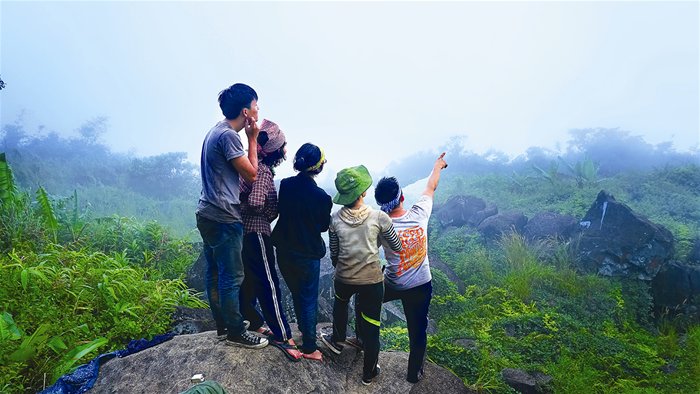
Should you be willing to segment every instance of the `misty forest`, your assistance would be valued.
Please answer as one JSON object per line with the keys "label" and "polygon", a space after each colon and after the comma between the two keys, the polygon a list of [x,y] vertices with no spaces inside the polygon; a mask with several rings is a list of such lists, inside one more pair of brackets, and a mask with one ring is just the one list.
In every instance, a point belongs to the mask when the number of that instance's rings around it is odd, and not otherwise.
{"label": "misty forest", "polygon": [[[429,316],[428,359],[457,375],[474,392],[639,393],[696,393],[700,391],[700,174],[697,149],[681,153],[669,143],[652,145],[630,131],[614,129],[571,130],[566,146],[557,152],[533,146],[514,160],[497,151],[476,155],[458,137],[443,146],[449,166],[442,175],[429,228],[429,251],[434,290]],[[201,248],[194,213],[200,190],[199,168],[181,152],[142,157],[114,152],[101,141],[108,128],[103,117],[86,122],[72,138],[45,129],[27,130],[23,119],[2,126],[0,138],[0,392],[37,392],[102,353],[123,349],[131,341],[173,331],[175,310],[207,309],[202,284],[192,278]],[[384,175],[395,175],[404,186],[423,180],[436,156],[435,152],[420,152],[393,162],[383,174],[372,174],[375,180]],[[408,351],[407,328],[399,307],[384,313],[381,331],[382,350]],[[322,280],[321,298],[329,298],[330,276]],[[332,175],[320,184],[333,195]],[[319,322],[328,321],[329,310],[319,311]],[[291,305],[287,313],[295,321]]]}

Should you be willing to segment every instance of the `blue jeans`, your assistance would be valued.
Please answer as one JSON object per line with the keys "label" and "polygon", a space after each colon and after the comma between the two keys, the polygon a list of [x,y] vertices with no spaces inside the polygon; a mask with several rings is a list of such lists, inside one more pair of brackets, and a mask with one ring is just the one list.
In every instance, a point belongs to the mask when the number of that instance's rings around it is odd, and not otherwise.
{"label": "blue jeans", "polygon": [[218,330],[221,331],[224,327],[228,329],[228,336],[237,336],[244,332],[245,328],[240,310],[239,292],[244,276],[242,257],[242,244],[243,228],[242,223],[220,223],[201,217],[197,215],[197,225],[204,244],[204,256],[207,264],[206,275],[206,288],[209,304]]}
{"label": "blue jeans", "polygon": [[317,314],[319,290],[320,260],[316,259],[300,258],[279,249],[277,251],[278,265],[281,273],[292,295],[295,312],[299,329],[302,334],[302,344],[300,348],[303,353],[308,354],[317,351],[316,336]]}

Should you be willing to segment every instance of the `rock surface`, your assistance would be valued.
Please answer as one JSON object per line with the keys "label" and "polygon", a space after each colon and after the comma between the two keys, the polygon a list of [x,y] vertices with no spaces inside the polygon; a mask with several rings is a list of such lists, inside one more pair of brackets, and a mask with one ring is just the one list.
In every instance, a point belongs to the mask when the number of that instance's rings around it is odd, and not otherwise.
{"label": "rock surface", "polygon": [[493,240],[498,238],[503,234],[507,234],[513,232],[522,233],[524,228],[528,221],[527,217],[522,212],[503,212],[486,218],[478,225],[477,229],[485,238]]}
{"label": "rock surface", "polygon": [[524,227],[524,235],[530,240],[538,240],[552,238],[559,238],[566,239],[570,238],[577,226],[578,222],[572,215],[564,215],[553,212],[541,212],[534,215],[527,223]]}
{"label": "rock surface", "polygon": [[687,263],[693,265],[700,265],[700,238],[695,238],[693,242],[693,246],[688,256]]}
{"label": "rock surface", "polygon": [[700,265],[692,265],[675,262],[671,262],[664,267],[654,278],[652,282],[652,289],[654,297],[654,305],[657,313],[665,313],[667,309],[673,314],[680,313],[684,313],[690,317],[700,321]]}
{"label": "rock surface", "polygon": [[508,385],[520,393],[527,394],[538,394],[551,392],[548,386],[552,379],[550,376],[536,372],[531,374],[523,370],[507,368],[500,372],[504,380]]}
{"label": "rock surface", "polygon": [[403,352],[381,352],[379,359],[381,373],[369,387],[361,384],[362,353],[349,346],[339,355],[332,354],[322,344],[320,348],[324,355],[324,362],[305,360],[293,362],[286,359],[277,348],[270,346],[260,350],[252,350],[228,346],[218,340],[213,331],[196,334],[176,336],[172,340],[124,358],[111,360],[102,367],[97,381],[90,393],[138,393],[149,392],[178,393],[192,386],[190,379],[194,374],[203,374],[206,380],[213,380],[221,384],[228,393],[317,393],[470,393],[461,380],[450,372],[432,363],[426,363],[424,379],[415,385],[405,381],[408,354]]}
{"label": "rock surface", "polygon": [[459,227],[466,225],[476,226],[487,217],[494,215],[498,212],[496,206],[487,205],[483,199],[477,197],[465,195],[457,195],[451,197],[442,205],[436,210],[435,215],[442,227],[452,226]]}
{"label": "rock surface", "polygon": [[633,212],[627,205],[616,201],[613,196],[604,191],[601,191],[581,222],[581,232],[579,242],[579,260],[582,268],[587,271],[594,272],[607,276],[626,276],[646,280],[652,279],[673,255],[673,238],[671,234],[665,227],[655,224]]}
{"label": "rock surface", "polygon": [[191,334],[214,330],[216,329],[216,325],[213,319],[212,314],[210,309],[189,308],[180,306],[178,306],[172,316],[171,331],[176,335]]}

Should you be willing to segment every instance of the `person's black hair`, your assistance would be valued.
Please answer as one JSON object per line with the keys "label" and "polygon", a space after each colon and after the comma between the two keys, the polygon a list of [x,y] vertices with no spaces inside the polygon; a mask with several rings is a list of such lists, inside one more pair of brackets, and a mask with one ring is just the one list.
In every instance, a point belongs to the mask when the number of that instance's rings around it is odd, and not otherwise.
{"label": "person's black hair", "polygon": [[250,105],[253,100],[258,100],[258,96],[254,89],[247,85],[241,83],[237,83],[220,92],[218,98],[219,105],[226,119],[236,119],[244,108],[250,108]]}
{"label": "person's black hair", "polygon": [[323,169],[324,165],[322,164],[318,169],[307,171],[308,168],[313,166],[318,163],[321,158],[321,151],[319,147],[310,143],[304,143],[295,154],[293,166],[296,171],[305,172],[311,175],[319,174]]}
{"label": "person's black hair", "polygon": [[398,181],[395,177],[383,177],[377,184],[374,191],[375,199],[378,204],[384,204],[389,202],[395,199],[399,191],[400,187]]}

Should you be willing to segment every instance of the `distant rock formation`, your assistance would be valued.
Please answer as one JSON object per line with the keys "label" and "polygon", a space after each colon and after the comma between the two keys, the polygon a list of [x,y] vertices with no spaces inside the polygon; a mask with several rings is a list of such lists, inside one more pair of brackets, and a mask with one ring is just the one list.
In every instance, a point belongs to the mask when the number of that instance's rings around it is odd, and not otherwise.
{"label": "distant rock formation", "polygon": [[605,191],[601,191],[581,222],[580,237],[578,241],[579,263],[584,270],[607,276],[624,276],[647,280],[651,280],[668,261],[672,257],[674,241],[671,233],[665,227],[655,224],[635,213],[626,205],[616,201],[614,197]]}
{"label": "distant rock formation", "polygon": [[486,239],[493,240],[498,239],[501,235],[516,232],[522,234],[524,228],[528,221],[527,217],[522,212],[507,212],[503,213],[498,213],[492,216],[487,217],[478,225],[477,229]]}
{"label": "distant rock formation", "polygon": [[470,393],[460,379],[450,372],[432,363],[426,363],[424,379],[415,385],[405,381],[408,354],[403,352],[381,352],[379,358],[381,373],[369,387],[361,384],[362,353],[351,347],[347,346],[339,356],[320,346],[325,358],[323,362],[304,360],[293,362],[286,359],[277,348],[270,346],[260,350],[251,350],[228,346],[218,340],[214,331],[197,334],[177,336],[169,341],[121,359],[115,358],[101,367],[99,377],[90,393],[118,393],[122,394],[147,392],[174,393],[182,392],[192,386],[190,379],[194,374],[204,374],[204,379],[217,381],[228,393],[390,393],[402,394],[413,393]]}
{"label": "distant rock formation", "polygon": [[675,262],[671,262],[662,269],[654,278],[652,282],[652,288],[654,299],[654,303],[657,314],[670,314],[671,316],[682,313],[695,320],[700,322],[700,265],[692,265]]}
{"label": "distant rock formation", "polygon": [[494,205],[489,205],[482,199],[477,197],[465,195],[456,195],[449,198],[446,202],[436,209],[435,216],[442,227],[452,226],[459,227],[466,225],[477,227],[485,218],[495,215],[499,211]]}
{"label": "distant rock formation", "polygon": [[539,240],[555,238],[565,239],[569,239],[577,228],[578,222],[575,217],[554,212],[541,212],[536,214],[530,219],[524,227],[524,234],[528,240]]}

